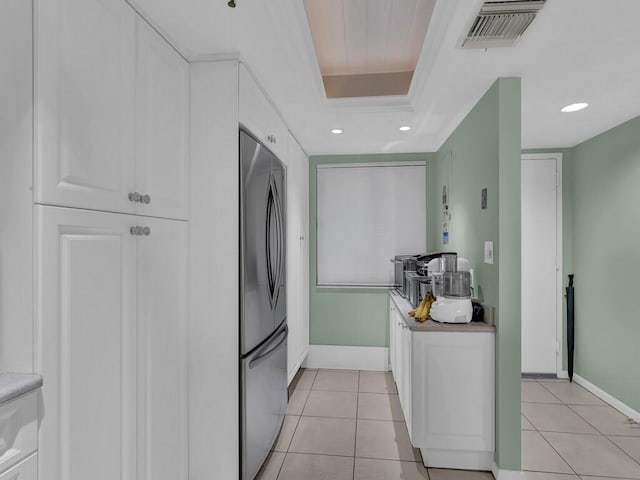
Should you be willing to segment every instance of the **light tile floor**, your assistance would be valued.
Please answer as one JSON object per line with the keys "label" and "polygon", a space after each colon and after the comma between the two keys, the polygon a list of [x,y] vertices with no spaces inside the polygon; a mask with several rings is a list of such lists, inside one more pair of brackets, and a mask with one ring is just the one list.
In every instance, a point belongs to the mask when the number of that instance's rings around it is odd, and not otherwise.
{"label": "light tile floor", "polygon": [[[494,480],[490,473],[424,468],[419,452],[410,445],[394,381],[390,373],[335,370],[303,370],[291,395],[283,428],[258,478],[266,480]],[[640,480],[640,427],[579,385],[564,380],[522,379],[522,480]]]}
{"label": "light tile floor", "polygon": [[493,476],[486,472],[467,472],[439,469],[426,469],[423,465],[419,450],[413,448],[410,443],[398,397],[396,386],[390,373],[336,370],[304,370],[291,394],[285,422],[271,454],[257,478],[264,480],[493,480]]}
{"label": "light tile floor", "polygon": [[630,421],[622,414],[580,386],[567,380],[523,379],[522,385],[522,469],[527,471],[523,478],[534,480],[603,480],[640,479],[640,426]]}

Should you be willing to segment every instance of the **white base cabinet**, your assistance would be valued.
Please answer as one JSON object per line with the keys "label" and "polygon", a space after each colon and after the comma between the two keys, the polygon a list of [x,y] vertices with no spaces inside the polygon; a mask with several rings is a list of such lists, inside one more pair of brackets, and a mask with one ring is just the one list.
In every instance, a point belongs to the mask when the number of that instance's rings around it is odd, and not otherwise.
{"label": "white base cabinet", "polygon": [[97,480],[187,479],[187,434],[186,227],[185,222],[55,207],[36,206],[38,236],[36,267],[39,280],[37,315],[40,335],[37,368],[44,378],[40,433],[40,470],[51,480],[90,478]]}
{"label": "white base cabinet", "polygon": [[431,467],[482,470],[491,470],[494,453],[494,333],[490,331],[423,331],[411,330],[404,318],[411,307],[404,299],[391,295],[389,311],[390,341],[390,364],[396,384],[410,439],[414,447],[420,448],[425,465]]}

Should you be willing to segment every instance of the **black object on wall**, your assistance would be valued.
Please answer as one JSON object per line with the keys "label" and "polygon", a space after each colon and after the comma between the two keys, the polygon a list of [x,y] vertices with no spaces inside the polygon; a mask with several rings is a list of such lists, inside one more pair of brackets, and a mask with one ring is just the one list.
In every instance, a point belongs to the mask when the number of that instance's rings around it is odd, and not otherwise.
{"label": "black object on wall", "polygon": [[569,274],[569,284],[566,288],[567,310],[567,335],[568,357],[568,373],[570,381],[572,383],[573,373],[574,347],[574,289],[573,282],[574,274]]}

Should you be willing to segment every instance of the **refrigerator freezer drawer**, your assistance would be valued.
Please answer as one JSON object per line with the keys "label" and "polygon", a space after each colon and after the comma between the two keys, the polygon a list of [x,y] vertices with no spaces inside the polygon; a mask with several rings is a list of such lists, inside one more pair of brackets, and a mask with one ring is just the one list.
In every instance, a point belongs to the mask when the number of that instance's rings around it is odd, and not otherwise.
{"label": "refrigerator freezer drawer", "polygon": [[266,343],[242,360],[242,415],[241,420],[242,450],[242,480],[253,480],[270,451],[283,423],[287,402],[287,341],[288,329],[285,321]]}

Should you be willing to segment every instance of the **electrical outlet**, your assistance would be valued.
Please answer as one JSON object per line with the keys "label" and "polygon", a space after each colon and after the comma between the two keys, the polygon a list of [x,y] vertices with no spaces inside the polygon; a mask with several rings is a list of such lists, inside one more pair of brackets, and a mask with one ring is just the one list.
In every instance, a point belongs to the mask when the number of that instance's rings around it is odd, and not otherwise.
{"label": "electrical outlet", "polygon": [[485,241],[484,244],[484,263],[489,264],[493,264],[494,262],[494,248],[493,241]]}

